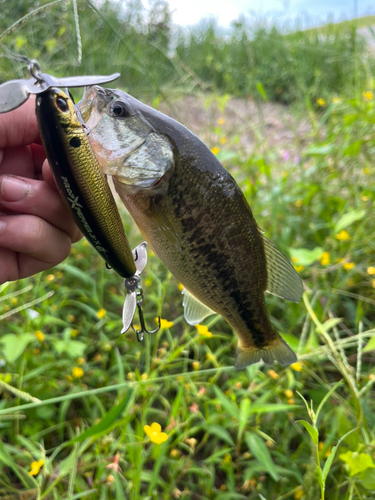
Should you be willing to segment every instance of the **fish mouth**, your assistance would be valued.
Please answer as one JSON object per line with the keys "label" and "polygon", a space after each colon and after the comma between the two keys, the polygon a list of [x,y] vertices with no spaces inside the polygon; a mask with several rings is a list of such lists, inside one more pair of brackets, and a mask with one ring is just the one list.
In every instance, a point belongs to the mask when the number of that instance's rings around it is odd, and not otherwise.
{"label": "fish mouth", "polygon": [[83,96],[81,100],[78,104],[78,107],[81,113],[83,119],[86,125],[90,129],[95,128],[98,124],[102,116],[102,111],[106,106],[110,100],[110,97],[103,91],[107,90],[97,86],[92,86],[88,87],[85,87]]}

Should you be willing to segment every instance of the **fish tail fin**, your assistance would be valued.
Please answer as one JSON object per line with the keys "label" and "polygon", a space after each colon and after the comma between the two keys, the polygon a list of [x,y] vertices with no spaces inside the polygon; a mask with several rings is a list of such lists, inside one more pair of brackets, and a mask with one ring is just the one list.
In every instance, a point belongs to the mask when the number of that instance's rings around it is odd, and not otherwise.
{"label": "fish tail fin", "polygon": [[288,366],[296,362],[297,358],[295,354],[284,340],[277,334],[276,341],[273,341],[271,345],[266,345],[262,348],[258,348],[254,346],[245,348],[239,345],[236,352],[235,361],[234,365],[237,370],[242,369],[261,360],[263,360],[265,364],[272,364],[276,360],[280,366]]}

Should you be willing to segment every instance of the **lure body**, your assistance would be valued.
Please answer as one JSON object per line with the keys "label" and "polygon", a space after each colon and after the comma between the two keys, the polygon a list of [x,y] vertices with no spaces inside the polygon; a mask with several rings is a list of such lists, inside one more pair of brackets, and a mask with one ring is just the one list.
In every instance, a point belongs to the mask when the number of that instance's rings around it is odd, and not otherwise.
{"label": "lure body", "polygon": [[67,93],[58,88],[52,88],[36,96],[36,113],[41,137],[54,178],[62,197],[82,232],[107,263],[113,269],[124,278],[132,277],[136,272],[136,267],[131,249],[124,231],[119,213],[105,175],[102,171],[89,142],[78,110]]}

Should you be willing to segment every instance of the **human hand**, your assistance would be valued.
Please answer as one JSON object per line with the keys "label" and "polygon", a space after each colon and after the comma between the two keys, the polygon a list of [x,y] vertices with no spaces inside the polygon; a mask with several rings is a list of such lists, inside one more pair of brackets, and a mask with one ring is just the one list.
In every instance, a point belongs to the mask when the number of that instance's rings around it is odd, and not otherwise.
{"label": "human hand", "polygon": [[55,266],[69,255],[71,243],[78,241],[82,236],[72,217],[62,201],[56,187],[40,140],[35,111],[35,98],[30,98],[26,103],[14,111],[0,115],[0,284],[27,277]]}

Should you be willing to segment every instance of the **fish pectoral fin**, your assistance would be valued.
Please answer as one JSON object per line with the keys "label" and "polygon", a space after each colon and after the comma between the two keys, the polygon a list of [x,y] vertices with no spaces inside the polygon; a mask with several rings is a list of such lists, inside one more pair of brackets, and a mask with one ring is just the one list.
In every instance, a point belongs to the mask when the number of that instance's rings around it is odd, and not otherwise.
{"label": "fish pectoral fin", "polygon": [[299,302],[300,299],[304,290],[302,281],[295,269],[289,261],[266,237],[262,235],[263,243],[266,257],[267,267],[267,287],[266,292],[293,302]]}
{"label": "fish pectoral fin", "polygon": [[208,316],[216,313],[208,307],[206,306],[184,288],[182,292],[184,296],[183,300],[184,312],[184,316],[186,321],[191,325],[195,325],[200,323]]}
{"label": "fish pectoral fin", "polygon": [[266,364],[272,364],[276,360],[280,366],[288,366],[298,361],[295,354],[284,340],[278,335],[277,341],[269,346],[265,346],[261,349],[254,346],[248,348],[244,348],[239,345],[237,348],[234,365],[237,370],[242,369],[261,360]]}
{"label": "fish pectoral fin", "polygon": [[156,219],[156,224],[160,232],[168,241],[170,245],[177,249],[178,253],[182,252],[181,251],[181,243],[176,231],[172,224],[167,217],[154,200],[152,200],[153,215]]}

